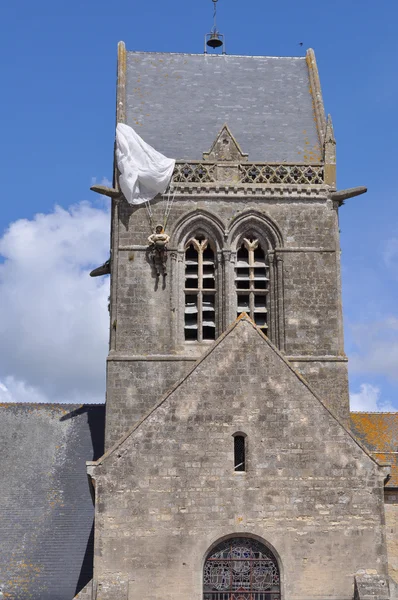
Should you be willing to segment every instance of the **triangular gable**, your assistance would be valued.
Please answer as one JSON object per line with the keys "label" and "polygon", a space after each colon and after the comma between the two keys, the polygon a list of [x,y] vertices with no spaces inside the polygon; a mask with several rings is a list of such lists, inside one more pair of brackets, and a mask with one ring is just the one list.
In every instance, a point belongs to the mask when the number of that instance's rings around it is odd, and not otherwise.
{"label": "triangular gable", "polygon": [[248,154],[243,153],[237,141],[226,123],[224,125],[218,134],[210,150],[203,153],[203,159],[212,161],[226,161],[245,162],[248,158]]}
{"label": "triangular gable", "polygon": [[197,370],[204,366],[206,362],[218,348],[220,348],[235,331],[239,332],[239,328],[246,327],[250,327],[254,336],[259,336],[264,344],[275,358],[275,354],[287,369],[297,378],[298,382],[306,388],[314,398],[330,415],[363,452],[373,462],[380,466],[389,466],[384,463],[380,463],[356,437],[352,433],[345,425],[312,389],[306,381],[292,366],[278,350],[244,312],[214,343],[194,365],[184,377],[176,383],[154,407],[138,422],[111,448],[97,461],[88,463],[92,467],[102,464],[125,443],[127,439],[131,436],[161,407],[169,400],[178,389],[194,375]]}

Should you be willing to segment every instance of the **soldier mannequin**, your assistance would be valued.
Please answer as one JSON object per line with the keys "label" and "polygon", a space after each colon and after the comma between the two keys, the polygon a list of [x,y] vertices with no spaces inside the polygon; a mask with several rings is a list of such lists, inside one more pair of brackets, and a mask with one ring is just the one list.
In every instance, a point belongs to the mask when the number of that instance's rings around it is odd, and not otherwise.
{"label": "soldier mannequin", "polygon": [[149,244],[152,250],[152,259],[154,263],[156,271],[157,276],[160,276],[160,274],[167,275],[166,269],[167,255],[167,243],[169,242],[170,236],[166,234],[162,225],[158,224],[155,229],[155,232],[148,237]]}

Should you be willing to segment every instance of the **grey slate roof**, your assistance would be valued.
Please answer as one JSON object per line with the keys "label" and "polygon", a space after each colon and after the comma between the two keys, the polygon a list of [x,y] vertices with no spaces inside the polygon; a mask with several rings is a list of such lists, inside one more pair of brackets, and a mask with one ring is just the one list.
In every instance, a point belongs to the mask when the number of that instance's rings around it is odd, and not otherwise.
{"label": "grey slate roof", "polygon": [[249,154],[248,161],[263,162],[317,162],[321,161],[319,140],[314,114],[307,63],[305,58],[219,55],[204,55],[127,52],[126,111],[127,124],[131,125],[144,140],[171,158],[201,160],[203,152],[208,151],[224,123],[228,124],[242,151]]}
{"label": "grey slate roof", "polygon": [[92,577],[92,548],[93,505],[84,461],[98,458],[103,454],[105,405],[95,405],[1,404],[0,409],[1,478],[0,489],[0,586],[3,592],[2,598],[16,600],[70,600]]}

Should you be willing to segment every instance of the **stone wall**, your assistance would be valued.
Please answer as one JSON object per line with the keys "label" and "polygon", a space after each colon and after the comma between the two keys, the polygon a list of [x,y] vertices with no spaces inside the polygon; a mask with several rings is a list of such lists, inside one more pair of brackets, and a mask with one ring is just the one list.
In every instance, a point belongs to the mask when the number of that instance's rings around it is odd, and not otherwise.
{"label": "stone wall", "polygon": [[[330,598],[346,600],[353,598],[354,575],[367,569],[383,577],[388,576],[384,525],[383,484],[385,473],[312,393],[305,383],[246,319],[241,319],[216,343],[214,348],[127,438],[92,468],[96,483],[96,539],[94,575],[100,600],[144,598],[148,600],[200,600],[202,596],[202,567],[207,551],[216,541],[231,535],[255,536],[273,548],[281,564],[283,600],[302,600]],[[246,433],[247,467],[245,472],[234,472],[233,434],[240,431]]]}
{"label": "stone wall", "polygon": [[[173,381],[169,367],[160,364],[147,366],[142,370],[149,376],[151,392],[149,396],[135,375],[128,385],[133,368],[125,358],[166,356],[196,359],[207,348],[206,344],[185,343],[183,337],[184,297],[183,244],[198,227],[207,228],[217,247],[219,292],[218,296],[219,314],[217,336],[236,318],[234,281],[237,237],[255,226],[266,238],[275,237],[271,241],[278,273],[271,282],[272,307],[269,317],[274,329],[270,331],[271,338],[293,361],[296,356],[300,359],[299,369],[308,376],[316,389],[344,419],[348,414],[348,396],[347,373],[344,359],[340,288],[339,238],[336,209],[326,195],[313,192],[309,188],[307,193],[302,192],[293,197],[228,198],[218,195],[205,198],[176,196],[167,227],[172,239],[169,245],[168,276],[158,281],[151,265],[147,243],[150,227],[145,207],[131,207],[124,200],[118,204],[113,225],[113,244],[111,328],[111,358],[114,364],[108,371],[107,408],[107,447],[131,426],[136,418],[147,410]],[[163,222],[164,201],[153,201],[153,223]],[[174,362],[176,381],[186,370],[186,364],[178,365]],[[320,359],[318,371],[314,375],[314,361]],[[343,360],[337,368],[336,357]],[[160,379],[167,371],[165,383]],[[112,434],[111,429],[117,422],[117,428]],[[123,409],[135,405],[133,411]]]}
{"label": "stone wall", "polygon": [[348,424],[349,418],[348,374],[347,369],[347,359],[337,357],[335,361],[327,358],[321,361],[317,360],[311,361],[310,360],[292,361],[292,365],[306,380],[311,386],[330,407],[333,411],[344,423]]}
{"label": "stone wall", "polygon": [[192,360],[186,361],[171,357],[165,357],[165,360],[150,360],[144,356],[140,359],[123,361],[117,360],[108,360],[108,381],[107,392],[109,405],[107,405],[106,431],[107,447],[111,447],[126,433],[128,429],[140,420],[157,402],[192,366]]}
{"label": "stone wall", "polygon": [[[388,557],[388,567],[389,575],[397,587],[398,585],[398,490],[386,490],[385,495],[385,508],[386,530]],[[395,594],[398,598],[398,593]]]}

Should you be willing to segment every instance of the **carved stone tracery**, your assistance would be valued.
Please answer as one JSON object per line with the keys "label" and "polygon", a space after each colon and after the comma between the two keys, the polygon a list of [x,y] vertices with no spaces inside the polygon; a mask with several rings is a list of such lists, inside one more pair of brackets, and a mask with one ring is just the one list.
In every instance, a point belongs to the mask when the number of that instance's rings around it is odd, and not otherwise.
{"label": "carved stone tracery", "polygon": [[201,191],[213,192],[215,187],[210,184],[219,184],[224,187],[229,185],[241,188],[272,186],[325,186],[325,168],[323,164],[271,163],[248,163],[248,154],[244,153],[226,123],[218,134],[210,150],[203,153],[203,161],[193,161],[177,162],[172,178],[171,185],[176,192],[182,185],[185,189],[200,186]]}
{"label": "carved stone tracery", "polygon": [[293,184],[305,184],[320,185],[324,183],[324,174],[322,165],[265,164],[239,165],[240,176],[239,180],[243,183]]}
{"label": "carved stone tracery", "polygon": [[216,175],[215,171],[216,165],[213,163],[176,163],[176,164],[172,178],[172,183],[210,183],[216,181]]}
{"label": "carved stone tracery", "polygon": [[[238,300],[248,301],[246,311],[280,350],[284,350],[285,342],[284,325],[283,270],[282,256],[278,250],[284,247],[283,236],[276,223],[263,213],[254,209],[250,209],[236,216],[228,227],[215,215],[205,209],[196,209],[185,215],[177,222],[171,235],[171,247],[176,249],[178,258],[172,282],[177,281],[173,286],[172,301],[179,316],[174,322],[175,334],[186,352],[186,341],[200,342],[210,338],[203,335],[203,327],[209,319],[207,314],[195,321],[193,315],[201,315],[204,309],[201,303],[201,294],[214,295],[214,299],[204,298],[207,303],[210,299],[214,309],[215,337],[221,334],[229,324],[235,320],[239,312],[243,312],[243,303]],[[214,251],[215,279],[214,287],[200,284],[202,260],[198,260],[203,249],[201,245],[205,240],[210,243]],[[253,257],[248,256],[248,265],[242,263],[243,259],[238,257],[242,244],[252,250]],[[198,256],[187,256],[186,251],[191,245]],[[263,256],[256,258],[256,246],[261,246]],[[187,281],[192,281],[198,279],[198,287],[187,285]],[[248,279],[249,286],[240,283],[237,291],[237,277],[242,283]],[[213,269],[208,262],[205,269]]]}
{"label": "carved stone tracery", "polygon": [[285,185],[293,186],[304,185],[321,186],[325,185],[324,166],[319,164],[315,165],[291,164],[271,164],[257,163],[247,164],[222,162],[224,163],[206,162],[191,162],[177,163],[172,177],[171,186],[178,187],[182,184],[209,184],[214,183],[249,186],[256,185]]}

